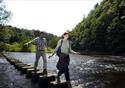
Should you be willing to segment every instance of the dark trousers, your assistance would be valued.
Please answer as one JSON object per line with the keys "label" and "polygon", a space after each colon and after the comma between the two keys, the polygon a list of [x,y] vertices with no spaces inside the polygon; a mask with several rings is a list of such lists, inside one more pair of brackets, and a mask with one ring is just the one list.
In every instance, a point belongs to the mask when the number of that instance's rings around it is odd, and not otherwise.
{"label": "dark trousers", "polygon": [[59,76],[60,76],[64,73],[66,81],[70,81],[69,72],[69,68],[67,66],[67,68],[59,70],[58,75]]}
{"label": "dark trousers", "polygon": [[[63,74],[65,75],[66,81],[70,81],[69,68],[68,67],[69,66],[70,58],[69,58],[69,55],[64,55],[64,57],[63,56],[62,57],[60,57],[60,61],[59,61],[58,65],[62,65],[60,66],[60,69],[58,69],[60,71],[58,72],[58,76],[61,76]],[[62,57],[63,57],[63,58]],[[61,67],[62,66],[62,67]]]}

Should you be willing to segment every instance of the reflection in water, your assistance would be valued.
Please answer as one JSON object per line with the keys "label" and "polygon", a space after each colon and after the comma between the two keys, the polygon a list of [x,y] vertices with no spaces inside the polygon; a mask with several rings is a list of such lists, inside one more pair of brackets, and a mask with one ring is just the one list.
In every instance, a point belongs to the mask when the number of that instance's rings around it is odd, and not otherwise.
{"label": "reflection in water", "polygon": [[[84,83],[85,88],[125,88],[125,84],[124,86],[125,80],[125,57],[119,56],[95,56],[77,55],[71,55],[70,72],[72,83],[73,85],[77,85],[79,84],[83,86]],[[9,53],[9,55],[18,59],[24,62],[25,63],[29,64],[33,64],[34,63],[35,55],[34,53]],[[49,72],[56,73],[56,62],[58,61],[58,57],[56,56],[52,57],[54,58],[48,59],[47,58],[48,62],[48,68]],[[42,67],[42,60],[41,58],[39,64],[38,68],[41,69]],[[64,79],[64,76],[61,78]],[[49,53],[47,56],[48,57]]]}

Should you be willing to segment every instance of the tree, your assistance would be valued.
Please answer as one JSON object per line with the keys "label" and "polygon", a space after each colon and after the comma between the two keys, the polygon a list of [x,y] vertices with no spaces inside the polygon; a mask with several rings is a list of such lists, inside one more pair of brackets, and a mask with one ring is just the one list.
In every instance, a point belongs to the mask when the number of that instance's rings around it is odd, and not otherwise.
{"label": "tree", "polygon": [[11,12],[6,10],[6,6],[4,2],[3,4],[3,0],[0,0],[0,24],[4,24],[9,21],[11,16]]}
{"label": "tree", "polygon": [[98,4],[96,4],[93,10],[91,10],[87,17],[84,19],[79,23],[76,26],[71,33],[71,35],[73,39],[73,48],[80,51],[86,52],[86,51],[90,53],[92,52],[112,54],[124,54],[125,50],[125,30],[125,0],[103,0],[100,5]]}

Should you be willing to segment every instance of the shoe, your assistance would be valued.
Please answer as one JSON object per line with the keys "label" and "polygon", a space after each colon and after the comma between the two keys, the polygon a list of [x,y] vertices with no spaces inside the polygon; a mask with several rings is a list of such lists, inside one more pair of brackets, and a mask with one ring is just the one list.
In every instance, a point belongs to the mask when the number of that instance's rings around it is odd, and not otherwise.
{"label": "shoe", "polygon": [[35,74],[37,71],[37,69],[35,67],[34,70]]}
{"label": "shoe", "polygon": [[68,88],[72,88],[71,82],[69,81],[65,81],[67,82],[67,86]]}
{"label": "shoe", "polygon": [[43,75],[47,75],[48,74],[46,69],[44,69],[42,73]]}
{"label": "shoe", "polygon": [[60,78],[61,77],[57,76],[57,83],[58,83],[62,82],[60,80]]}

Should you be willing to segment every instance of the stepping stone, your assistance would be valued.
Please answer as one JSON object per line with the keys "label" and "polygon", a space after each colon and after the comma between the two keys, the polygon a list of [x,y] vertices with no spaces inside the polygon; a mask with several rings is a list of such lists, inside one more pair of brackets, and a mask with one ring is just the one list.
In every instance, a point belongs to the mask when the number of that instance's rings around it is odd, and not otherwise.
{"label": "stepping stone", "polygon": [[4,53],[3,55],[6,59],[9,63],[10,61],[10,60]]}
{"label": "stepping stone", "polygon": [[27,69],[33,69],[35,67],[31,66],[22,66],[21,69],[21,73],[24,74],[25,74]]}
{"label": "stepping stone", "polygon": [[38,70],[40,71],[32,72],[32,81],[36,82],[36,80],[37,82],[40,75],[44,75],[42,70]]}
{"label": "stepping stone", "polygon": [[19,63],[23,63],[21,61],[17,61],[12,64],[15,66],[15,64]]}
{"label": "stepping stone", "polygon": [[75,86],[72,88],[85,88],[83,83],[82,85]]}
{"label": "stepping stone", "polygon": [[14,64],[15,69],[18,65],[23,64],[25,63],[19,62],[18,62]]}
{"label": "stepping stone", "polygon": [[16,63],[14,62],[22,62],[14,58],[10,58],[3,54],[3,55],[9,63],[13,65],[14,64]]}
{"label": "stepping stone", "polygon": [[11,60],[10,58],[10,64],[13,65],[16,63],[21,63],[21,61],[14,59]]}
{"label": "stepping stone", "polygon": [[9,58],[8,60],[8,57],[4,56],[9,63],[11,62]]}
{"label": "stepping stone", "polygon": [[31,66],[31,65],[24,64],[20,64],[16,66],[16,67],[19,72],[22,68],[22,67]]}
{"label": "stepping stone", "polygon": [[61,80],[61,82],[59,83],[55,82],[57,81],[51,82],[49,86],[51,87],[49,88],[68,88],[68,85],[66,81],[65,80]]}
{"label": "stepping stone", "polygon": [[8,60],[10,64],[14,62],[15,60],[11,58],[12,59],[8,58]]}
{"label": "stepping stone", "polygon": [[[28,77],[32,77],[32,72],[35,72],[34,68],[30,68],[32,69],[27,69],[26,72],[27,76],[26,74],[26,77],[30,78]],[[39,69],[36,70],[39,71]]]}
{"label": "stepping stone", "polygon": [[38,79],[39,86],[42,86],[40,87],[45,86],[47,86],[51,83],[49,82],[55,81],[55,75],[50,75],[46,76],[40,75]]}
{"label": "stepping stone", "polygon": [[18,62],[20,63],[15,63],[16,66],[21,64],[25,64],[21,62],[22,63]]}

